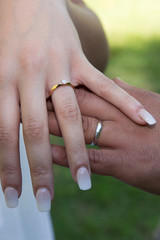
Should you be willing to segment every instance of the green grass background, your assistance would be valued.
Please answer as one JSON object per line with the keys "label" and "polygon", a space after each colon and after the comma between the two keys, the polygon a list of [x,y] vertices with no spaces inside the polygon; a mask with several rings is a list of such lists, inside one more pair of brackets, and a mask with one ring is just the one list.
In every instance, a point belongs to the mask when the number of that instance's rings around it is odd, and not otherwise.
{"label": "green grass background", "polygon": [[[92,181],[93,185],[92,190],[85,192],[80,191],[72,179],[69,170],[54,165],[55,185],[55,198],[53,202],[51,214],[53,221],[57,240],[138,240],[149,240],[153,239],[153,233],[159,222],[160,218],[160,198],[133,188],[110,177],[92,175]],[[102,22],[105,31],[107,35],[111,51],[110,61],[105,73],[108,76],[112,78],[117,76],[133,85],[156,91],[160,93],[160,6],[160,0],[86,0],[86,2],[98,15]]]}

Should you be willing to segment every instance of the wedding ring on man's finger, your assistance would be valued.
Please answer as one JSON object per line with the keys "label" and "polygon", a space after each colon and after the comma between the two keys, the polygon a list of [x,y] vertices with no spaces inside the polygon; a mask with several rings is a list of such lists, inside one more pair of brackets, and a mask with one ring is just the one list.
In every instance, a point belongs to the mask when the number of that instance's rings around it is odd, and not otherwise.
{"label": "wedding ring on man's finger", "polygon": [[94,138],[92,143],[90,144],[93,145],[97,145],[99,139],[102,129],[102,122],[98,122],[96,129]]}

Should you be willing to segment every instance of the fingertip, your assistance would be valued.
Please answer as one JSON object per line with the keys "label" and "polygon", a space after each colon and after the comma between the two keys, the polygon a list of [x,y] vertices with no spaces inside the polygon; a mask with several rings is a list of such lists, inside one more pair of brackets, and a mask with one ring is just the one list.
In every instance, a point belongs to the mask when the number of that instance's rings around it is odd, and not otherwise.
{"label": "fingertip", "polygon": [[6,187],[4,191],[4,193],[6,204],[8,208],[16,208],[18,205],[18,192],[15,188],[11,187]]}
{"label": "fingertip", "polygon": [[[138,106],[138,118],[140,119],[135,120],[135,121],[139,120],[138,121],[137,123],[141,125],[147,125],[145,124],[151,125],[151,126],[156,124],[156,121],[154,117],[146,110],[145,110],[139,101],[135,99],[136,103],[137,106],[136,107]],[[124,89],[125,89],[130,86],[131,87],[133,86],[131,86],[125,82],[124,82],[118,77],[117,77],[113,79],[118,86],[123,88]]]}
{"label": "fingertip", "polygon": [[36,195],[36,199],[37,207],[40,212],[49,212],[51,209],[51,194],[47,188],[41,188],[37,190]]}
{"label": "fingertip", "polygon": [[144,109],[141,109],[139,112],[139,116],[146,124],[151,125],[151,126],[156,124],[156,120],[155,119],[149,112]]}
{"label": "fingertip", "polygon": [[85,167],[80,167],[77,171],[76,176],[78,185],[81,191],[82,190],[88,190],[92,188],[90,187],[92,187],[90,174],[87,168]]}

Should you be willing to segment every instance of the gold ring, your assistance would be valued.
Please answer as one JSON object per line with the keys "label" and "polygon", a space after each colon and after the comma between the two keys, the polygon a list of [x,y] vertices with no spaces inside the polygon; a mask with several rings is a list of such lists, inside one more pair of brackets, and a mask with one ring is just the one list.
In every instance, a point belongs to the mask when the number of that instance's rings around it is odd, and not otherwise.
{"label": "gold ring", "polygon": [[53,86],[50,91],[50,95],[48,96],[51,96],[55,90],[59,87],[64,86],[71,86],[74,90],[75,88],[71,83],[66,81],[67,80],[62,80],[62,82]]}

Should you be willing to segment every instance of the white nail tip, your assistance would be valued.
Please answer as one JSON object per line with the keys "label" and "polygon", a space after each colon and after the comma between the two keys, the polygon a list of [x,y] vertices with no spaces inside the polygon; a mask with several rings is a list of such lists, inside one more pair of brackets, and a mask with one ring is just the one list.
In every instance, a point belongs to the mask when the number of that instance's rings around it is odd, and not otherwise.
{"label": "white nail tip", "polygon": [[15,189],[11,187],[7,187],[4,192],[5,199],[7,207],[12,208],[16,208],[18,205],[18,191]]}
{"label": "white nail tip", "polygon": [[91,180],[90,175],[88,171],[85,167],[82,167],[78,169],[77,174],[77,181],[78,185],[81,190],[89,190],[91,187]]}
{"label": "white nail tip", "polygon": [[150,125],[154,125],[156,122],[156,121],[152,115],[144,109],[141,109],[139,113],[139,115],[144,121]]}
{"label": "white nail tip", "polygon": [[39,189],[36,194],[36,197],[37,207],[40,212],[46,212],[50,211],[51,207],[51,195],[49,191],[47,190],[49,189],[43,188],[41,189]]}

